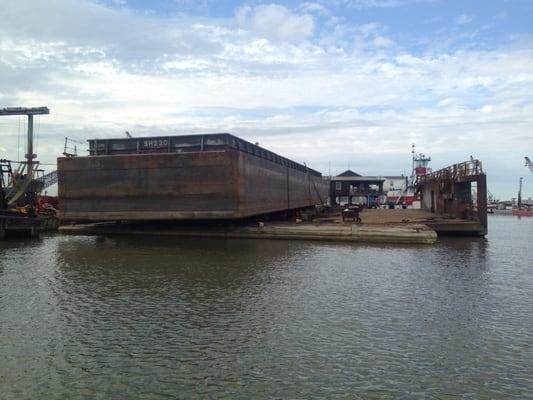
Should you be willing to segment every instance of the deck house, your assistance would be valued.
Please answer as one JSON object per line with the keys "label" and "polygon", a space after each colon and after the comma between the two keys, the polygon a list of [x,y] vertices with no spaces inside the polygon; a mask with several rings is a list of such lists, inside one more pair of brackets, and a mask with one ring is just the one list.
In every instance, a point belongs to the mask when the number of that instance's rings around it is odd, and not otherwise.
{"label": "deck house", "polygon": [[340,174],[331,178],[330,185],[330,206],[341,205],[359,205],[371,207],[377,204],[379,199],[383,194],[383,186],[386,179],[383,177],[374,177],[362,176],[350,170],[348,170]]}

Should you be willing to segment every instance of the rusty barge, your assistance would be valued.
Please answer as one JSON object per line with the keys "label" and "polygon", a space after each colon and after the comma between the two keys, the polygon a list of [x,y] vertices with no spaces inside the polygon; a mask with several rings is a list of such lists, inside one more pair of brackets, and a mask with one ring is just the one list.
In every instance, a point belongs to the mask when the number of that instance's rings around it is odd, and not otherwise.
{"label": "rusty barge", "polygon": [[58,186],[60,217],[68,221],[93,221],[188,220],[239,219],[256,215],[302,209],[324,203],[327,199],[329,183],[316,171],[228,133],[211,134],[89,140],[89,155],[58,158]]}

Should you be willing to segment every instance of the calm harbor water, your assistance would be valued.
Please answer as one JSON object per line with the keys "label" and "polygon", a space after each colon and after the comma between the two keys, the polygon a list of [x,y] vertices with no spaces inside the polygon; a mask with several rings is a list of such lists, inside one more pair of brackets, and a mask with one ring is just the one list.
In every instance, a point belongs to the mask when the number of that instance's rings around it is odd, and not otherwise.
{"label": "calm harbor water", "polygon": [[0,399],[85,399],[250,398],[303,399],[319,398],[362,399],[448,399],[533,398],[533,219],[495,216],[489,218],[490,234],[486,239],[441,239],[435,246],[379,246],[310,242],[122,237],[118,238],[46,236],[40,241],[0,241]]}

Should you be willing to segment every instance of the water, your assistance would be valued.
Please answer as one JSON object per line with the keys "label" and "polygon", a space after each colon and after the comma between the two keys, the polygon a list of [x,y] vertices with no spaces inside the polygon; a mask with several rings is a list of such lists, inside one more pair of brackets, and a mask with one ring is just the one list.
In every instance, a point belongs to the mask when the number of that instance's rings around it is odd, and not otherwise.
{"label": "water", "polygon": [[533,219],[491,216],[488,239],[443,239],[433,246],[377,246],[310,242],[119,237],[113,238],[46,236],[41,241],[0,241],[0,399],[165,399],[169,398],[294,399],[330,398],[351,399],[444,399],[533,398]]}

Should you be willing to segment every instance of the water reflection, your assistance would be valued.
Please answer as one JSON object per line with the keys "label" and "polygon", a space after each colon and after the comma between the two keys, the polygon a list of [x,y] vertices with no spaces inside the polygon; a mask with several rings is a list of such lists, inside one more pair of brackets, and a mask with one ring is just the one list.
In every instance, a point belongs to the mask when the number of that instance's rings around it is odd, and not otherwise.
{"label": "water reflection", "polygon": [[457,397],[469,392],[480,398],[526,397],[533,383],[530,299],[533,289],[532,255],[527,240],[532,225],[524,221],[490,219],[492,231],[487,240],[445,238],[433,246],[383,246],[287,241],[167,239],[129,237],[109,238],[51,236],[29,244],[1,245],[0,284],[0,344],[5,359],[0,363],[0,387],[6,398],[83,398],[97,393],[104,398],[278,398],[326,398],[354,396],[364,398],[406,398]]}

